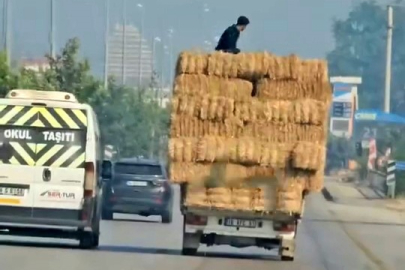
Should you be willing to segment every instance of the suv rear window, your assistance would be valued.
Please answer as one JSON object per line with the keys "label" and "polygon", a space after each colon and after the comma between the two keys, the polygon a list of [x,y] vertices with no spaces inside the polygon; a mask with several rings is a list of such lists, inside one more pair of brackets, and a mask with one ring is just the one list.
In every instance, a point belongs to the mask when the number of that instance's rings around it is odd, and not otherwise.
{"label": "suv rear window", "polygon": [[114,169],[115,173],[122,174],[144,175],[159,175],[157,176],[163,175],[163,173],[160,165],[155,165],[137,164],[133,164],[117,163],[119,164],[115,164]]}

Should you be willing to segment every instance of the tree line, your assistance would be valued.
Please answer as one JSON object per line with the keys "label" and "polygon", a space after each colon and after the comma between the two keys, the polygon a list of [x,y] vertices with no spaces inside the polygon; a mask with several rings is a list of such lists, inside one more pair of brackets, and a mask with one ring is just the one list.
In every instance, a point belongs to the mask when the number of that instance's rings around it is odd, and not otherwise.
{"label": "tree line", "polygon": [[142,156],[149,157],[165,156],[164,150],[166,146],[165,138],[167,137],[169,116],[167,109],[162,108],[147,89],[135,89],[118,84],[113,78],[109,79],[108,88],[104,87],[104,83],[91,74],[91,68],[88,61],[79,57],[80,44],[78,39],[74,38],[69,40],[59,54],[53,58],[48,55],[46,57],[49,63],[49,69],[38,71],[26,69],[12,70],[7,64],[6,53],[0,54],[0,97],[4,97],[10,89],[31,89],[47,91],[62,91],[69,92],[75,95],[81,103],[86,103],[92,106],[98,117],[103,145],[113,145],[118,151],[120,157]]}

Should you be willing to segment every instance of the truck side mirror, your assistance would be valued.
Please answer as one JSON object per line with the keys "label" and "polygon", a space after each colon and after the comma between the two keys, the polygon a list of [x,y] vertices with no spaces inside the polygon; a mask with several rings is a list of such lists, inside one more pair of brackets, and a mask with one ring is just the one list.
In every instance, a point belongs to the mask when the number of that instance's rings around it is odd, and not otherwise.
{"label": "truck side mirror", "polygon": [[356,142],[355,146],[356,150],[356,152],[357,156],[361,157],[363,153],[362,143],[360,142]]}
{"label": "truck side mirror", "polygon": [[112,162],[108,160],[103,160],[102,164],[101,175],[103,180],[111,180],[112,176]]}

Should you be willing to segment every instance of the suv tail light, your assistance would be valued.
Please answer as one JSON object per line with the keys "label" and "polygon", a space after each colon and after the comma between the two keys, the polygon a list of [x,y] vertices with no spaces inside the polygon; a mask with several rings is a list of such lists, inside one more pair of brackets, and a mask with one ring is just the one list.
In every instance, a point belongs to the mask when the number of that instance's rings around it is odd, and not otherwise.
{"label": "suv tail light", "polygon": [[187,214],[185,217],[185,223],[191,225],[207,225],[207,222],[208,220],[206,216],[200,216],[192,214]]}
{"label": "suv tail light", "polygon": [[152,182],[153,186],[156,187],[160,188],[159,192],[164,192],[170,188],[170,185],[167,180],[157,180]]}
{"label": "suv tail light", "polygon": [[287,233],[294,232],[296,228],[296,224],[294,223],[288,222],[274,221],[273,223],[273,227],[274,231],[283,232]]}

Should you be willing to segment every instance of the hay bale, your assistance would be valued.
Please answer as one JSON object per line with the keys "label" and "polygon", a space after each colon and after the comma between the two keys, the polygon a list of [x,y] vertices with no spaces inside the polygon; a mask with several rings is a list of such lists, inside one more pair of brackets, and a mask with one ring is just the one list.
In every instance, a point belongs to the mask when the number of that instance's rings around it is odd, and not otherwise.
{"label": "hay bale", "polygon": [[170,137],[193,137],[210,136],[233,137],[237,137],[242,135],[244,128],[244,124],[241,120],[234,118],[229,118],[222,121],[201,120],[197,117],[171,114],[171,118],[170,133]]}
{"label": "hay bale", "polygon": [[258,140],[250,137],[234,138],[208,136],[206,137],[194,138],[182,137],[169,139],[169,157],[171,161],[178,162],[231,162],[237,164],[269,166],[275,168],[285,168],[292,162],[294,168],[317,170],[325,163],[325,153],[326,149],[323,145],[310,142],[286,143],[278,143]]}
{"label": "hay bale", "polygon": [[312,170],[318,170],[325,166],[326,160],[326,149],[325,144],[322,144],[310,142],[299,142],[293,150],[292,153],[292,165],[294,168]]}
{"label": "hay bale", "polygon": [[331,86],[329,82],[317,81],[306,81],[302,82],[294,81],[283,81],[268,79],[262,79],[257,82],[256,87],[257,91],[256,95],[259,99],[264,100],[290,100],[307,99],[311,99],[324,102],[331,100],[332,96],[332,91]]}
{"label": "hay bale", "polygon": [[281,101],[261,101],[253,97],[250,101],[241,101],[235,102],[235,100],[230,98],[205,96],[200,98],[187,96],[173,97],[172,109],[172,113],[179,115],[192,117],[195,116],[203,120],[212,120],[221,121],[228,119],[235,118],[247,122],[254,122],[263,121],[277,123],[292,123],[314,125],[325,125],[325,120],[329,114],[329,103],[327,103],[311,99],[305,99],[294,101],[285,100]]}
{"label": "hay bale", "polygon": [[208,55],[202,53],[196,52],[182,52],[179,56],[177,61],[176,70],[176,74],[205,74],[207,73],[208,61]]}
{"label": "hay bale", "polygon": [[179,115],[193,117],[191,116],[196,116],[203,120],[222,120],[234,117],[233,116],[234,106],[234,100],[229,98],[223,97],[216,97],[206,96],[202,98],[191,97],[187,96],[183,96],[181,97],[174,97],[172,100],[172,113]]}
{"label": "hay bale", "polygon": [[188,183],[198,187],[214,187],[225,186],[229,187],[236,186],[240,186],[244,179],[248,177],[248,171],[250,168],[238,164],[218,163],[204,163],[182,162],[171,162],[169,168],[170,181],[173,183]]}
{"label": "hay bale", "polygon": [[209,207],[210,205],[209,196],[208,198],[207,190],[204,188],[195,187],[193,188],[189,188],[187,194],[186,192],[185,200],[184,202],[186,206],[203,207]]}
{"label": "hay bale", "polygon": [[235,100],[241,101],[250,99],[252,94],[253,88],[253,84],[247,80],[222,78],[220,77],[203,75],[199,75],[181,74],[175,78],[174,91],[174,96],[184,96],[186,95],[200,98],[207,95],[212,96],[219,96],[224,97],[231,98]]}
{"label": "hay bale", "polygon": [[303,124],[287,123],[269,123],[265,121],[260,121],[253,123],[248,123],[243,126],[243,129],[239,128],[236,128],[235,137],[244,137],[249,136],[264,142],[287,143],[293,143],[298,141],[302,141],[315,142],[322,143],[326,141],[327,137],[328,127],[324,125],[323,126],[319,126]]}
{"label": "hay bale", "polygon": [[203,54],[196,52],[182,52],[179,56],[177,63],[177,74],[204,74],[212,76],[231,78],[240,78],[254,81],[265,77],[277,80],[315,81],[328,81],[328,71],[326,61],[320,60],[303,60],[294,55],[283,57],[272,55],[266,52],[258,53],[241,53],[236,55],[222,52],[217,52],[210,54]]}
{"label": "hay bale", "polygon": [[293,123],[313,125],[323,125],[325,117],[329,115],[329,108],[328,103],[323,102],[311,99],[305,99],[294,101],[285,100],[275,101],[262,101],[252,98],[252,100],[248,102],[235,102],[234,106],[235,108],[234,115],[235,117],[244,121],[255,122],[264,120],[268,122],[279,123]]}

